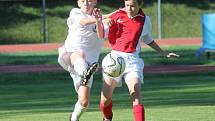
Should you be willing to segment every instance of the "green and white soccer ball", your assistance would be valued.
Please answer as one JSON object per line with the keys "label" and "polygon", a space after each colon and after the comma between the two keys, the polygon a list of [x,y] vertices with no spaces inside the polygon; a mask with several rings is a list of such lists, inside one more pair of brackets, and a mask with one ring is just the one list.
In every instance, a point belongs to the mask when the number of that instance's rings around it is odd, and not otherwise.
{"label": "green and white soccer ball", "polygon": [[117,77],[121,75],[124,72],[125,68],[125,62],[123,58],[119,55],[117,54],[109,53],[103,58],[102,62],[102,66],[103,72],[109,76],[113,77]]}

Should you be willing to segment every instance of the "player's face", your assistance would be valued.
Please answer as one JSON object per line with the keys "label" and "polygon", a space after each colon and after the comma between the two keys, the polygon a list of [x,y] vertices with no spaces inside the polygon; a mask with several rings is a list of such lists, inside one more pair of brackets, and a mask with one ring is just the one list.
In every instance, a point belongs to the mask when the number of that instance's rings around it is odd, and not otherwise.
{"label": "player's face", "polygon": [[95,5],[96,5],[97,1],[98,0],[78,0],[78,5],[82,11],[83,12],[89,14],[91,14]]}
{"label": "player's face", "polygon": [[125,3],[125,7],[127,14],[129,17],[133,17],[138,14],[139,10],[140,9],[138,4],[136,0],[126,0]]}

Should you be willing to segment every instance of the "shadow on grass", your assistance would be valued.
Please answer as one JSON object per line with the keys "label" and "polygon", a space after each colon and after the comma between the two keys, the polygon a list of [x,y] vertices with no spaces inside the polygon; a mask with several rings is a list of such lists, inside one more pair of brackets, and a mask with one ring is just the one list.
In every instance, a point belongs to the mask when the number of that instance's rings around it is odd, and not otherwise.
{"label": "shadow on grass", "polygon": [[[205,53],[203,53],[200,57],[196,57],[195,54],[195,53],[198,48],[199,47],[194,46],[192,47],[183,47],[175,49],[173,48],[168,49],[168,51],[174,52],[180,55],[180,58],[178,58],[168,59],[161,56],[153,50],[145,49],[140,53],[140,57],[144,60],[145,65],[202,65],[206,64],[206,65],[214,62],[214,57],[212,54],[211,57],[213,59],[208,60]],[[56,52],[54,53],[42,53],[36,52],[38,53],[23,53],[25,54],[19,53],[10,54],[6,53],[0,53],[0,65],[9,65],[36,64],[58,64],[57,62],[57,58],[58,56]],[[111,50],[103,50],[103,51],[100,56],[99,61],[100,65],[103,57]]]}
{"label": "shadow on grass", "polygon": [[143,85],[143,93],[145,96],[144,100],[147,105],[152,106],[179,106],[183,105],[192,106],[197,106],[214,105],[215,103],[215,97],[213,96],[212,96],[215,89],[214,86],[215,86],[215,82],[214,80],[215,76],[214,72],[205,72],[201,73],[196,73],[176,74],[162,74],[154,76],[155,75],[146,75],[145,81],[147,82]]}
{"label": "shadow on grass", "polygon": [[0,53],[0,59],[1,57],[0,64],[3,65],[30,65],[35,64],[33,65],[40,64],[58,64],[57,61],[57,56],[59,56],[55,53],[50,54],[49,52],[49,54],[45,53],[41,53],[37,52],[39,53],[28,54],[30,53],[21,54],[17,53],[12,54],[11,52],[11,54],[5,53]]}
{"label": "shadow on grass", "polygon": [[[1,77],[0,82],[0,109],[4,115],[8,116],[17,114],[22,113],[30,113],[53,112],[70,112],[75,104],[77,97],[74,89],[72,80],[67,72],[63,72],[59,73],[10,73],[9,76],[5,74],[0,74]],[[189,106],[195,106],[214,105],[215,103],[214,90],[215,92],[215,82],[214,80],[215,74],[211,72],[212,73],[201,73],[175,74],[145,75],[145,84],[143,85],[142,92],[144,103],[146,107],[161,106],[159,107],[178,106],[186,105]],[[129,100],[128,90],[125,84],[120,88],[116,89],[113,96],[114,108],[130,109],[131,107]],[[100,92],[102,84],[101,74],[96,74],[94,79],[95,79],[92,90],[92,94],[91,103],[89,111],[98,111],[99,109]]]}
{"label": "shadow on grass", "polygon": [[[9,116],[21,113],[59,112],[69,112],[72,110],[77,98],[77,95],[74,89],[72,80],[67,72],[51,73],[40,72],[42,73],[16,73],[0,74],[0,109],[2,112],[0,115]],[[189,106],[196,106],[215,105],[215,97],[213,96],[215,91],[215,72],[203,72],[201,73],[193,73],[171,74],[159,74],[153,75],[149,74],[145,75],[144,83],[142,90],[143,100],[146,107],[161,106],[159,107],[178,106],[186,105]],[[208,61],[203,61],[196,59],[194,54],[197,47],[193,48],[169,49],[181,55],[180,59],[167,60],[161,57],[153,51],[145,49],[141,54],[141,57],[145,60],[145,64],[149,65],[151,64],[155,65],[176,64],[204,64]],[[0,64],[38,64],[57,64],[57,53],[24,53],[6,54],[0,53]],[[131,109],[131,106],[127,88],[125,84],[120,88],[116,89],[113,96],[114,108]],[[89,111],[98,111],[99,109],[100,92],[102,85],[102,77],[100,72],[94,76],[94,81],[92,91],[91,105],[90,106]],[[102,58],[110,51],[108,49],[101,54],[100,63]]]}

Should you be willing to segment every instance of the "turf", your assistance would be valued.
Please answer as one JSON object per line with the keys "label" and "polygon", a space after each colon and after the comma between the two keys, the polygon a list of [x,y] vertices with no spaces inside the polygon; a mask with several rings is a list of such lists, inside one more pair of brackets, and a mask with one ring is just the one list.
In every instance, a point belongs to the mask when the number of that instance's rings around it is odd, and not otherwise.
{"label": "turf", "polygon": [[[77,95],[76,94],[73,85],[72,80],[67,72],[39,72],[31,73],[25,72],[27,73],[0,73],[0,121],[66,121],[75,104]],[[162,74],[149,74],[145,75],[144,84],[142,90],[143,100],[146,110],[146,121],[213,121],[215,118],[214,114],[215,112],[215,98],[214,94],[215,90],[215,72],[200,72],[198,73]],[[148,48],[143,49],[141,56],[145,61],[146,65],[193,64],[214,65],[214,59],[208,60],[203,56],[199,58],[195,57],[195,52],[198,48],[198,46],[190,46],[188,47],[164,47],[165,50],[170,50],[178,53],[182,56],[178,59],[170,59],[170,60],[163,58]],[[38,52],[38,53],[0,53],[0,65],[45,64],[57,64],[57,52],[50,52],[42,53]],[[128,91],[125,83],[121,88],[117,88],[113,96],[114,108],[114,121],[133,121],[132,108],[129,99]],[[101,91],[102,80],[101,73],[97,73],[95,76],[95,80],[93,85],[91,103],[88,112],[84,114],[81,120],[84,121],[101,121],[102,115],[99,109],[100,89]],[[104,49],[101,55],[100,62],[106,53],[110,51],[109,49]]]}
{"label": "turf", "polygon": [[[10,76],[4,74],[0,74],[1,79],[0,80],[0,121],[13,121],[14,119],[17,121],[63,121],[68,120],[69,113],[71,112],[76,101],[76,94],[74,90],[72,81],[67,72],[62,72],[58,73],[9,73]],[[146,117],[147,121],[213,121],[215,118],[214,114],[215,112],[215,96],[214,98],[215,85],[214,78],[215,76],[214,72],[208,73],[169,74],[145,75],[145,83],[142,89],[143,100],[146,110]],[[114,121],[132,121],[132,112],[126,85],[124,85],[120,88],[117,88],[113,96],[114,108]],[[93,85],[91,103],[88,112],[84,114],[81,120],[84,121],[97,121],[101,120],[102,116],[99,110],[99,96],[102,83],[101,78],[101,74],[97,73],[95,76],[95,80]]]}
{"label": "turf", "polygon": [[[153,50],[147,47],[143,47],[141,52],[140,55],[143,59],[145,63],[145,65],[182,65],[180,64],[187,65],[215,65],[215,60],[214,62],[215,57],[214,53],[211,53],[211,59],[207,59],[205,53],[201,53],[203,54],[199,57],[195,56],[196,51],[201,47],[199,46],[172,46],[170,47],[162,47],[163,50],[174,52],[180,55],[180,58],[172,59],[168,59],[164,58],[157,53]],[[49,52],[29,52],[9,53],[0,53],[0,65],[11,65],[34,64],[58,64],[57,61],[57,51],[53,51]],[[107,48],[102,51],[99,61],[101,65],[101,60],[109,51],[110,53],[110,49]]]}

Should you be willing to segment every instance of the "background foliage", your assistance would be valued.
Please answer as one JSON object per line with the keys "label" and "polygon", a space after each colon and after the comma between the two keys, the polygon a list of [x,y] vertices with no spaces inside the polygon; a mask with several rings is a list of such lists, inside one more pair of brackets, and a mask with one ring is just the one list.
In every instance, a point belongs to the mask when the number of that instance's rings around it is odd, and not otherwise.
{"label": "background foliage", "polygon": [[[42,7],[42,0],[21,0],[19,1],[14,1],[0,2],[0,44],[5,44],[28,43],[39,43],[43,42],[42,25],[42,13],[41,15]],[[215,13],[215,0],[166,0],[162,2],[162,30],[163,38],[196,37],[201,37],[201,16],[206,13]],[[47,0],[46,3],[47,26],[47,30],[48,42],[62,42],[65,40],[67,33],[66,19],[71,9],[76,6],[76,0]],[[153,29],[153,34],[154,38],[157,38],[157,0],[145,0],[143,6],[144,12],[150,16],[152,21]],[[122,1],[118,0],[100,0],[98,5],[102,10],[104,14],[111,12],[115,10],[120,7],[124,7]]]}

